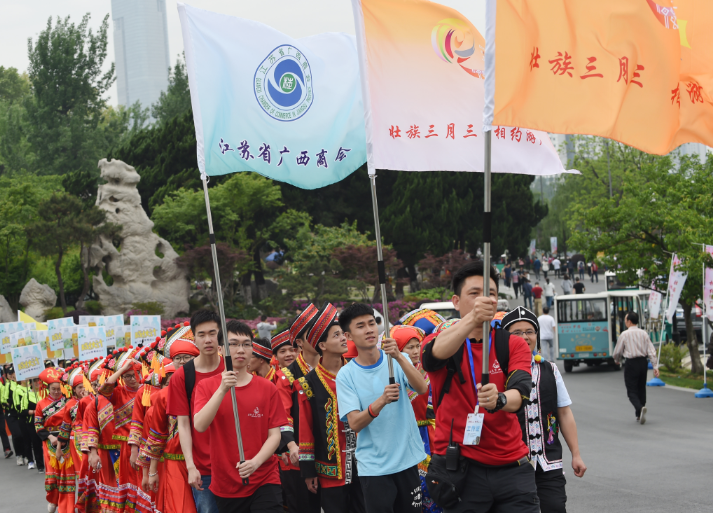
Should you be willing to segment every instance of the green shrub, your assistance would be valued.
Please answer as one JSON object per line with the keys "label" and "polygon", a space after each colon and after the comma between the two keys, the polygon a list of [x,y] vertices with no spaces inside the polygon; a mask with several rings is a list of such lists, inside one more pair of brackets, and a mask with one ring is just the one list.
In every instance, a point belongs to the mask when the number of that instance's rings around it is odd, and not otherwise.
{"label": "green shrub", "polygon": [[427,300],[441,301],[451,297],[452,293],[449,289],[442,287],[433,288],[416,291],[404,297],[405,301],[413,302]]}
{"label": "green shrub", "polygon": [[143,313],[140,315],[163,315],[165,311],[162,303],[154,301],[148,302],[137,302],[132,304],[132,310],[136,311],[140,311]]}
{"label": "green shrub", "polygon": [[681,368],[682,360],[688,353],[687,349],[684,345],[678,346],[672,343],[661,346],[660,363],[670,372],[675,372]]}
{"label": "green shrub", "polygon": [[[57,319],[65,317],[61,307],[57,306],[52,308],[45,311],[45,319],[50,320]],[[68,305],[67,310],[67,317],[76,309],[73,307],[69,307]]]}
{"label": "green shrub", "polygon": [[83,309],[87,311],[92,315],[101,315],[102,307],[101,303],[98,301],[91,300],[85,302]]}

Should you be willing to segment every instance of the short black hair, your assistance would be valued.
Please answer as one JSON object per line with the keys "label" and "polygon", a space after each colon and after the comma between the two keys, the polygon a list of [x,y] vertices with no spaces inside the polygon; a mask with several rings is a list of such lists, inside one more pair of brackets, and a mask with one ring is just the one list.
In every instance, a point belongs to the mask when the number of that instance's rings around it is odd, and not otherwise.
{"label": "short black hair", "polygon": [[349,327],[352,320],[361,316],[370,315],[376,319],[374,313],[374,309],[370,306],[363,303],[355,302],[350,305],[343,310],[339,317],[339,325],[344,332],[349,332]]}
{"label": "short black hair", "polygon": [[261,321],[264,322],[267,318],[267,316],[263,314],[263,315],[260,316]]}
{"label": "short black hair", "polygon": [[579,282],[580,280],[579,276],[578,278],[577,276],[575,279],[576,282]]}
{"label": "short black hair", "polygon": [[246,324],[240,321],[236,320],[230,320],[226,326],[228,333],[232,333],[237,335],[241,335],[248,336],[252,342],[253,338],[253,333],[250,327]]}
{"label": "short black hair", "polygon": [[218,341],[219,345],[223,345],[223,341],[220,316],[216,312],[206,309],[202,309],[195,311],[191,318],[190,323],[191,330],[194,335],[196,334],[197,326],[209,322],[215,322],[218,327]]}
{"label": "short black hair", "polygon": [[[464,265],[453,274],[452,284],[453,290],[455,295],[460,296],[464,282],[468,277],[475,276],[484,276],[484,262],[481,260],[474,260]],[[495,282],[497,294],[499,284],[499,274],[496,268],[490,265],[489,276]]]}
{"label": "short black hair", "polygon": [[545,306],[542,309],[544,314],[548,314],[550,310],[549,307]]}
{"label": "short black hair", "polygon": [[637,325],[638,325],[639,321],[639,317],[637,313],[632,311],[628,311],[626,315],[626,317],[632,324]]}

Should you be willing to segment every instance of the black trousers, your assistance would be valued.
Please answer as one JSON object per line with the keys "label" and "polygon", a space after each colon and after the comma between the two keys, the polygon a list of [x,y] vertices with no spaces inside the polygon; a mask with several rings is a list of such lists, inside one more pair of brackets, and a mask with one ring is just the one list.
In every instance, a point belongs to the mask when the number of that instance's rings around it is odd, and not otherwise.
{"label": "black trousers", "polygon": [[540,511],[550,513],[566,513],[566,504],[567,498],[565,488],[566,480],[562,469],[551,470],[546,472],[538,465],[535,475],[538,496],[540,501]]}
{"label": "black trousers", "polygon": [[639,357],[635,358],[630,358],[626,360],[624,371],[624,379],[628,397],[635,409],[635,414],[637,418],[639,417],[642,407],[646,405],[646,383],[648,368],[648,362],[646,357]]}
{"label": "black trousers", "polygon": [[20,422],[16,416],[7,416],[6,419],[7,425],[11,432],[13,445],[14,447],[16,456],[21,457],[25,457],[25,452],[24,443],[21,426]]}
{"label": "black trousers", "polygon": [[280,475],[285,498],[285,502],[289,513],[320,513],[321,509],[320,505],[321,495],[319,488],[317,494],[310,493],[299,470],[291,470],[285,471],[280,468]]}
{"label": "black trousers", "polygon": [[343,486],[326,488],[321,488],[321,505],[324,513],[365,513],[365,509],[364,494],[360,482],[360,478],[355,475],[351,483]]}
{"label": "black trousers", "polygon": [[24,446],[24,454],[28,461],[36,463],[37,468],[44,468],[44,463],[42,446],[42,442],[35,429],[33,421],[21,420],[20,423],[23,436]]}
{"label": "black trousers", "polygon": [[[488,467],[471,462],[469,466],[464,487],[461,493],[461,502],[453,508],[444,509],[444,513],[476,513],[492,511],[498,513],[540,513],[540,503],[535,478],[535,472],[531,464],[527,463],[518,466],[498,467]],[[549,513],[549,510],[543,508],[542,513]]]}
{"label": "black trousers", "polygon": [[421,483],[417,466],[413,466],[398,473],[380,476],[360,476],[361,485],[364,495],[366,513],[420,513],[422,508]]}
{"label": "black trousers", "polygon": [[9,439],[6,432],[5,425],[5,418],[4,411],[2,407],[0,407],[0,438],[2,442],[3,450],[4,451],[12,450]]}
{"label": "black trousers", "polygon": [[283,513],[281,486],[274,484],[267,484],[259,487],[250,497],[232,498],[225,498],[215,495],[215,500],[220,513]]}

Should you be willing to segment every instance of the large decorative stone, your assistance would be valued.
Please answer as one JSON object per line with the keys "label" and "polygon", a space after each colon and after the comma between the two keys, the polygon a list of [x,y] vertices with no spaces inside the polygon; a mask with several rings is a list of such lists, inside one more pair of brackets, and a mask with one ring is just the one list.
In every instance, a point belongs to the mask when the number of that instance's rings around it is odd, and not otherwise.
{"label": "large decorative stone", "polygon": [[96,205],[107,212],[107,221],[121,225],[122,229],[119,237],[113,241],[103,237],[89,249],[89,266],[106,272],[114,279],[111,286],[106,284],[100,272],[93,277],[93,287],[103,307],[103,314],[108,315],[122,314],[131,309],[133,303],[157,301],[163,304],[165,317],[175,317],[179,312],[189,312],[188,299],[190,288],[185,271],[177,266],[178,255],[167,241],[152,232],[153,224],[142,208],[140,196],[136,186],[141,178],[134,168],[121,161],[102,159],[98,165],[101,171],[101,176],[107,183],[99,186]]}
{"label": "large decorative stone", "polygon": [[22,291],[20,297],[20,304],[25,307],[24,312],[38,321],[44,321],[46,318],[45,311],[54,307],[57,300],[57,296],[53,289],[48,285],[38,283],[33,277],[25,286]]}
{"label": "large decorative stone", "polygon": [[3,295],[0,295],[0,323],[13,322],[17,322],[17,314],[13,310]]}

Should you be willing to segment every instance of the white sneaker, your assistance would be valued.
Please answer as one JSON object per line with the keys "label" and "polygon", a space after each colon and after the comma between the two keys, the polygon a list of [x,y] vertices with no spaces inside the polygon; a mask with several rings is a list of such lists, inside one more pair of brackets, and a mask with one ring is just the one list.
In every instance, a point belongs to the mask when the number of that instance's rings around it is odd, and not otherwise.
{"label": "white sneaker", "polygon": [[34,462],[30,462],[28,465],[28,470],[35,469],[35,464]]}
{"label": "white sneaker", "polygon": [[57,505],[56,504],[48,503],[47,509],[48,511],[48,513],[55,513],[57,509]]}
{"label": "white sneaker", "polygon": [[17,466],[24,466],[23,457],[19,456],[16,459]]}
{"label": "white sneaker", "polygon": [[646,420],[645,416],[647,412],[647,408],[644,406],[641,411],[640,415],[640,419],[639,422],[641,425],[645,424]]}
{"label": "white sneaker", "polygon": [[28,458],[25,457],[24,460],[24,465],[28,465],[29,461],[28,462]]}

